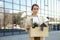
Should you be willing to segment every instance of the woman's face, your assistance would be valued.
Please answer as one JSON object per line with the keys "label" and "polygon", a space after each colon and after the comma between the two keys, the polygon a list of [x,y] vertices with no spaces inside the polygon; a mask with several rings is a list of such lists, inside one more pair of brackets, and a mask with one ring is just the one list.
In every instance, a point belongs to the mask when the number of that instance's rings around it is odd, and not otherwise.
{"label": "woman's face", "polygon": [[32,12],[34,13],[32,14],[37,14],[39,10],[39,7],[38,6],[34,6]]}

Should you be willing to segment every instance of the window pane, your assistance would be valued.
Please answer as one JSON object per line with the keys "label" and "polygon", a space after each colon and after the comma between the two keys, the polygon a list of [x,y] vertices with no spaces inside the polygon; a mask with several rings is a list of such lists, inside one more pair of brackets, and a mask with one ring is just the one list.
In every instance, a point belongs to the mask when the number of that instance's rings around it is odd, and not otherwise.
{"label": "window pane", "polygon": [[19,0],[13,0],[13,3],[19,4]]}
{"label": "window pane", "polygon": [[26,5],[26,0],[21,0],[21,5]]}
{"label": "window pane", "polygon": [[13,10],[13,14],[16,13],[20,12],[18,11],[20,10]]}
{"label": "window pane", "polygon": [[9,13],[10,11],[10,10],[5,8],[4,11],[5,9],[5,13]]}
{"label": "window pane", "polygon": [[27,11],[31,11],[31,7],[27,7]]}
{"label": "window pane", "polygon": [[36,0],[32,0],[32,5],[35,4],[36,4]]}
{"label": "window pane", "polygon": [[12,3],[9,3],[5,2],[5,8],[9,8],[12,9]]}
{"label": "window pane", "polygon": [[44,5],[48,6],[46,5],[48,5],[48,0],[44,0]]}
{"label": "window pane", "polygon": [[39,6],[40,9],[40,3],[41,5],[40,1],[42,0],[37,0],[37,3]]}
{"label": "window pane", "polygon": [[60,0],[57,0],[57,15],[58,17],[57,16],[59,23],[60,21]]}
{"label": "window pane", "polygon": [[13,4],[13,9],[19,10],[19,5]]}
{"label": "window pane", "polygon": [[[12,19],[13,25],[13,29],[20,29],[21,26],[22,28],[21,23],[21,18],[22,12],[21,12],[17,10],[12,10],[14,11],[13,16],[13,21]],[[16,25],[16,26],[15,27],[15,25]],[[18,26],[17,27],[17,25],[18,25]]]}
{"label": "window pane", "polygon": [[2,0],[0,0],[0,1],[4,1]]}
{"label": "window pane", "polygon": [[44,16],[44,10],[40,10],[40,16]]}
{"label": "window pane", "polygon": [[6,0],[4,1],[11,2],[12,2],[12,0]]}
{"label": "window pane", "polygon": [[49,10],[52,11],[52,0],[49,0],[49,4],[48,2],[49,6]]}
{"label": "window pane", "polygon": [[10,13],[5,13],[5,18],[4,16],[5,20],[5,29],[12,29],[12,14]]}
{"label": "window pane", "polygon": [[21,6],[21,10],[23,11],[26,11],[26,6]]}
{"label": "window pane", "polygon": [[48,11],[46,11],[44,12],[45,16],[49,16],[49,15]]}
{"label": "window pane", "polygon": [[9,13],[13,11],[9,9],[3,9],[5,10],[4,14],[5,12],[4,17],[4,22],[5,26],[4,24],[5,29],[12,29],[12,13]]}
{"label": "window pane", "polygon": [[13,14],[12,13],[13,10],[9,10],[9,13]]}
{"label": "window pane", "polygon": [[53,12],[49,11],[49,17],[52,17],[52,13]]}
{"label": "window pane", "polygon": [[57,4],[56,0],[52,0],[52,11],[55,11],[56,13],[57,9]]}
{"label": "window pane", "polygon": [[60,0],[58,0],[57,3],[57,12],[59,12],[60,14]]}
{"label": "window pane", "polygon": [[0,29],[4,29],[4,14],[2,13],[0,13]]}
{"label": "window pane", "polygon": [[12,14],[12,10],[10,9],[5,9],[5,13],[9,13]]}
{"label": "window pane", "polygon": [[45,6],[45,10],[49,11],[47,10],[49,10],[48,6]]}
{"label": "window pane", "polygon": [[4,12],[4,9],[2,8],[0,8],[0,12]]}
{"label": "window pane", "polygon": [[39,8],[44,9],[44,0],[41,0],[41,7]]}
{"label": "window pane", "polygon": [[41,14],[44,14],[44,10],[41,10]]}
{"label": "window pane", "polygon": [[0,7],[3,7],[3,3],[4,2],[0,1]]}
{"label": "window pane", "polygon": [[27,6],[31,6],[31,0],[27,0]]}

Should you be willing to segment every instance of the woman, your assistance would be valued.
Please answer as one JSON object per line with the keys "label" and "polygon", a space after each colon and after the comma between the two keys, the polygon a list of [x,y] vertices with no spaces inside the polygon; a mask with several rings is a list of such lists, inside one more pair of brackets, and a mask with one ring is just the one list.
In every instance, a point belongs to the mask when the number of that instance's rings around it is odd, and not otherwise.
{"label": "woman", "polygon": [[[48,27],[45,23],[49,20],[44,17],[40,16],[38,16],[39,6],[37,4],[33,4],[31,9],[32,13],[32,15],[31,16],[27,16],[25,23],[25,27],[27,32],[29,32],[30,40],[43,40],[43,36],[41,35],[44,28],[45,27],[43,26]],[[40,28],[40,26],[41,26],[41,27]],[[40,33],[41,33],[41,34],[40,35]]]}

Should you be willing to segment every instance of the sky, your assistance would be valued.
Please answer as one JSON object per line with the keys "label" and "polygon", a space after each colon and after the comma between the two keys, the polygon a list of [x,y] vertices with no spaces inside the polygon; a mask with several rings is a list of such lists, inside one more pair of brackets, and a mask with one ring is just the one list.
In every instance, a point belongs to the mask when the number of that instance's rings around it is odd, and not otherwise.
{"label": "sky", "polygon": [[[60,15],[60,10],[59,12],[60,8],[60,0],[57,0],[57,4],[56,5],[56,0],[49,0],[47,3],[47,0],[46,1],[46,3],[45,4],[49,6],[47,7],[45,7],[45,10],[50,10],[48,14],[48,12],[47,11],[43,12],[45,11],[43,10],[40,11],[39,9],[39,13],[41,13],[41,15],[44,15],[45,12],[46,16],[58,17],[59,19]],[[41,0],[41,6],[40,4],[40,0],[38,0],[37,2],[38,6],[39,4],[40,9],[44,9],[44,4],[44,0]],[[26,10],[26,8],[25,6],[24,8],[25,2],[26,0],[21,0],[21,4],[24,4],[21,6],[21,10],[24,11]],[[8,3],[9,4],[5,3],[7,5],[4,7],[8,8],[12,8],[12,4]],[[27,5],[31,6],[31,2],[30,0],[27,0],[27,4]],[[19,10],[19,6],[14,4],[14,9],[17,9]],[[3,2],[1,0],[0,2],[0,6],[2,7],[3,6]],[[27,7],[28,12],[29,11],[31,11],[31,8],[29,7]],[[15,4],[15,2],[19,4],[19,1],[17,0],[18,1],[14,0],[13,0],[14,2]],[[37,1],[35,0],[33,1],[32,2],[32,4],[36,3],[35,1]],[[12,2],[12,0],[4,0],[7,1]],[[15,10],[14,10],[14,12],[18,12]],[[54,11],[51,13],[50,11]],[[12,12],[12,10],[9,11]],[[29,12],[28,16],[30,14]],[[56,13],[57,11],[57,15]],[[9,6],[8,7],[8,5],[9,5]]]}

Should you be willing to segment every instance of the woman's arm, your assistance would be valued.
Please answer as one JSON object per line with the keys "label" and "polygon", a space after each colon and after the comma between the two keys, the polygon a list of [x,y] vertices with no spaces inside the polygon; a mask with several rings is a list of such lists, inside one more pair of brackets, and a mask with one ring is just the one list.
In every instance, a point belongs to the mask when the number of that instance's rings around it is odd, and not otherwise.
{"label": "woman's arm", "polygon": [[46,27],[48,26],[49,19],[48,21],[47,17],[43,17],[43,18],[42,22],[43,21],[42,25]]}
{"label": "woman's arm", "polygon": [[29,19],[27,17],[25,20],[25,30],[28,31],[29,31],[30,27],[29,23]]}

